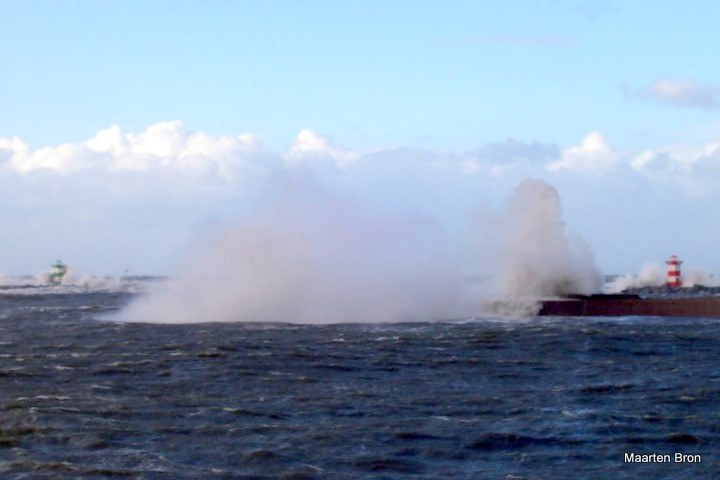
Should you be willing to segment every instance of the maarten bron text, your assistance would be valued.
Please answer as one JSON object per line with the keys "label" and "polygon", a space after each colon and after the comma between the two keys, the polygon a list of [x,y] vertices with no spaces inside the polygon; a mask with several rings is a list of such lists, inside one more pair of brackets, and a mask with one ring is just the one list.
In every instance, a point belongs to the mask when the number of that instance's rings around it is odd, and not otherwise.
{"label": "maarten bron text", "polygon": [[630,453],[624,452],[624,459],[625,463],[701,463],[702,461],[701,455],[697,454],[690,454],[674,453],[673,455],[669,454],[657,454],[659,453],[646,454]]}

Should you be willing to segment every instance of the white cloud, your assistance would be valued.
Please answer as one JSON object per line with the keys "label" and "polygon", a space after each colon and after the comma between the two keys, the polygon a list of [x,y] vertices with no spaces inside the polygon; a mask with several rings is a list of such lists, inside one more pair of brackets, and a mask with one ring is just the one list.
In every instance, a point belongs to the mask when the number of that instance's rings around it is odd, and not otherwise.
{"label": "white cloud", "polygon": [[678,186],[691,195],[700,196],[704,195],[710,190],[720,188],[720,143],[710,143],[701,146],[676,144],[645,150],[633,158],[630,163],[634,170],[650,180],[662,184],[670,184]]}
{"label": "white cloud", "polygon": [[620,156],[607,142],[601,133],[597,132],[592,132],[582,140],[581,145],[564,149],[560,159],[555,161],[549,162],[545,167],[550,171],[570,170],[580,172],[586,172],[594,174],[604,173],[612,169],[618,161]]}
{"label": "white cloud", "polygon": [[140,134],[124,133],[116,125],[100,132],[84,143],[63,144],[55,147],[46,147],[34,150],[18,139],[0,139],[0,153],[7,157],[6,168],[19,173],[27,173],[39,170],[50,170],[62,174],[87,170],[111,171],[138,171],[159,170],[209,174],[223,180],[230,180],[253,158],[264,155],[264,148],[260,141],[251,135],[227,136],[213,136],[202,132],[189,133],[180,121],[161,123],[151,126]]}
{"label": "white cloud", "polygon": [[29,148],[27,144],[17,137],[14,137],[10,139],[4,138],[0,138],[0,161],[7,160],[11,158],[17,153],[23,152],[27,152]]}
{"label": "white cloud", "polygon": [[86,145],[91,149],[98,152],[109,152],[116,156],[130,150],[130,143],[126,135],[122,133],[121,129],[117,126],[113,126],[105,130],[98,132],[96,136],[86,142]]}
{"label": "white cloud", "polygon": [[692,107],[708,109],[712,109],[720,107],[720,86],[715,84],[707,83],[702,84],[693,79],[682,80],[668,79],[660,79],[636,91],[626,90],[629,95],[677,107]]}
{"label": "white cloud", "polygon": [[37,169],[46,169],[61,172],[67,172],[90,167],[92,163],[90,157],[92,153],[82,145],[74,144],[65,144],[55,147],[46,147],[34,151],[27,149],[17,150],[13,150],[8,164],[9,168],[22,173]]}
{"label": "white cloud", "polygon": [[642,152],[633,158],[630,163],[633,169],[640,173],[652,178],[664,174],[670,174],[674,175],[689,172],[694,164],[702,154],[703,149],[699,147],[690,145],[669,145],[652,149],[647,149]]}
{"label": "white cloud", "polygon": [[290,165],[296,165],[310,163],[331,163],[340,168],[344,167],[356,160],[360,155],[356,152],[334,145],[330,139],[311,130],[305,129],[299,132],[291,149],[285,158]]}

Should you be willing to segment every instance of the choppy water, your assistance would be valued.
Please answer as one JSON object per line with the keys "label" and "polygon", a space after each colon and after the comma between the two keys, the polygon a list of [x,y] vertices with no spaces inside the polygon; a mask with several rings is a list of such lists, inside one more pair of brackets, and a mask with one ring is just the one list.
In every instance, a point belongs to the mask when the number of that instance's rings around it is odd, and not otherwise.
{"label": "choppy water", "polygon": [[[720,325],[717,320],[645,318],[587,319],[558,318],[467,321],[463,323],[304,326],[284,324],[206,324],[172,325],[120,324],[97,319],[129,301],[129,293],[77,292],[30,294],[26,291],[0,295],[0,479],[128,478],[133,479],[258,479],[457,478],[546,479],[563,478],[717,478],[720,446]],[[624,452],[701,454],[702,464],[625,464]]]}

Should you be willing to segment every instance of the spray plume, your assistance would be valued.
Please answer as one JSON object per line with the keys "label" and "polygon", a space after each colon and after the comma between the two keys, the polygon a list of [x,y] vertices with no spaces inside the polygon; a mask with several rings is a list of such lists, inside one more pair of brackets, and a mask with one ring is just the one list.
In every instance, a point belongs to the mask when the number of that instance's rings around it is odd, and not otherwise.
{"label": "spray plume", "polygon": [[506,259],[499,264],[500,270],[489,274],[499,291],[484,282],[479,293],[470,289],[464,280],[462,264],[444,231],[434,222],[420,216],[371,215],[357,205],[312,183],[295,180],[284,185],[279,194],[245,222],[196,247],[181,277],[166,282],[128,306],[119,316],[122,321],[177,323],[223,321],[321,323],[354,322],[428,321],[477,316],[484,297],[490,294],[537,297],[574,291],[585,292],[597,286],[598,273],[592,265],[592,257],[583,245],[566,238],[560,216],[559,198],[554,189],[543,182],[529,181],[519,186],[511,202],[507,218],[502,223],[504,246],[496,254]]}
{"label": "spray plume", "polygon": [[586,294],[597,291],[602,282],[602,276],[595,266],[591,250],[579,238],[567,235],[562,219],[560,198],[556,190],[545,182],[537,180],[528,180],[519,185],[510,201],[503,231],[503,253],[497,278],[497,289],[501,295],[508,297],[544,297],[575,293]]}

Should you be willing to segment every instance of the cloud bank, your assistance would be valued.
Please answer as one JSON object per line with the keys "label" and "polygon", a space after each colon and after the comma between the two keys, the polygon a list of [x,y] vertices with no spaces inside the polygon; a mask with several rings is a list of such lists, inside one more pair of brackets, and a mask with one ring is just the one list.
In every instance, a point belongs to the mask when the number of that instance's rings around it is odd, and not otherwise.
{"label": "cloud bank", "polygon": [[205,174],[210,173],[219,180],[234,180],[242,168],[252,168],[249,160],[263,156],[263,147],[259,140],[248,134],[231,137],[187,132],[180,121],[161,123],[151,126],[139,134],[123,133],[117,125],[101,131],[87,141],[31,150],[27,144],[18,138],[0,140],[0,156],[4,169],[20,173],[26,173],[43,170],[64,174],[86,170],[106,171],[110,172],[159,170]]}
{"label": "cloud bank", "polygon": [[[720,198],[720,138],[701,145],[658,145],[635,152],[618,150],[601,131],[590,132],[572,145],[519,139],[491,142],[468,151],[453,152],[403,147],[358,150],[337,144],[331,138],[308,129],[300,131],[287,152],[276,152],[252,134],[224,136],[189,130],[179,121],[154,124],[141,132],[126,132],[114,125],[84,141],[35,148],[18,138],[0,138],[0,215],[5,233],[0,239],[0,273],[15,274],[39,272],[58,257],[74,264],[81,273],[112,274],[129,270],[136,273],[177,273],[183,270],[180,253],[210,230],[236,225],[252,217],[262,205],[268,205],[287,195],[287,187],[306,177],[321,190],[355,204],[354,210],[367,218],[425,218],[437,224],[446,238],[466,237],[467,215],[493,216],[513,189],[527,178],[536,178],[555,186],[566,206],[565,221],[591,245],[605,270],[613,272],[661,259],[674,252],[686,256],[683,248],[703,254],[696,262],[713,272],[720,262],[709,240],[720,227],[710,206]],[[650,246],[638,241],[638,233],[653,238]]]}
{"label": "cloud bank", "polygon": [[462,175],[488,174],[498,176],[506,174],[541,175],[564,171],[595,174],[611,174],[618,166],[629,165],[637,172],[647,175],[670,168],[675,174],[690,173],[688,167],[717,161],[719,142],[699,146],[685,145],[660,146],[632,155],[614,149],[601,132],[590,132],[575,146],[561,147],[553,143],[527,142],[511,138],[503,142],[493,142],[471,151],[456,153],[414,149],[389,149],[358,151],[337,145],[328,137],[307,129],[299,132],[289,151],[283,154],[271,151],[254,135],[216,136],[201,132],[189,132],[180,121],[156,123],[140,133],[125,133],[116,125],[101,131],[86,141],[33,149],[20,138],[0,138],[0,174],[7,176],[55,175],[66,180],[86,173],[123,175],[140,173],[147,177],[187,177],[187,187],[204,183],[231,185],[253,175],[267,175],[302,167],[350,172],[364,172],[371,169],[388,173],[389,168],[412,170],[425,169]]}

